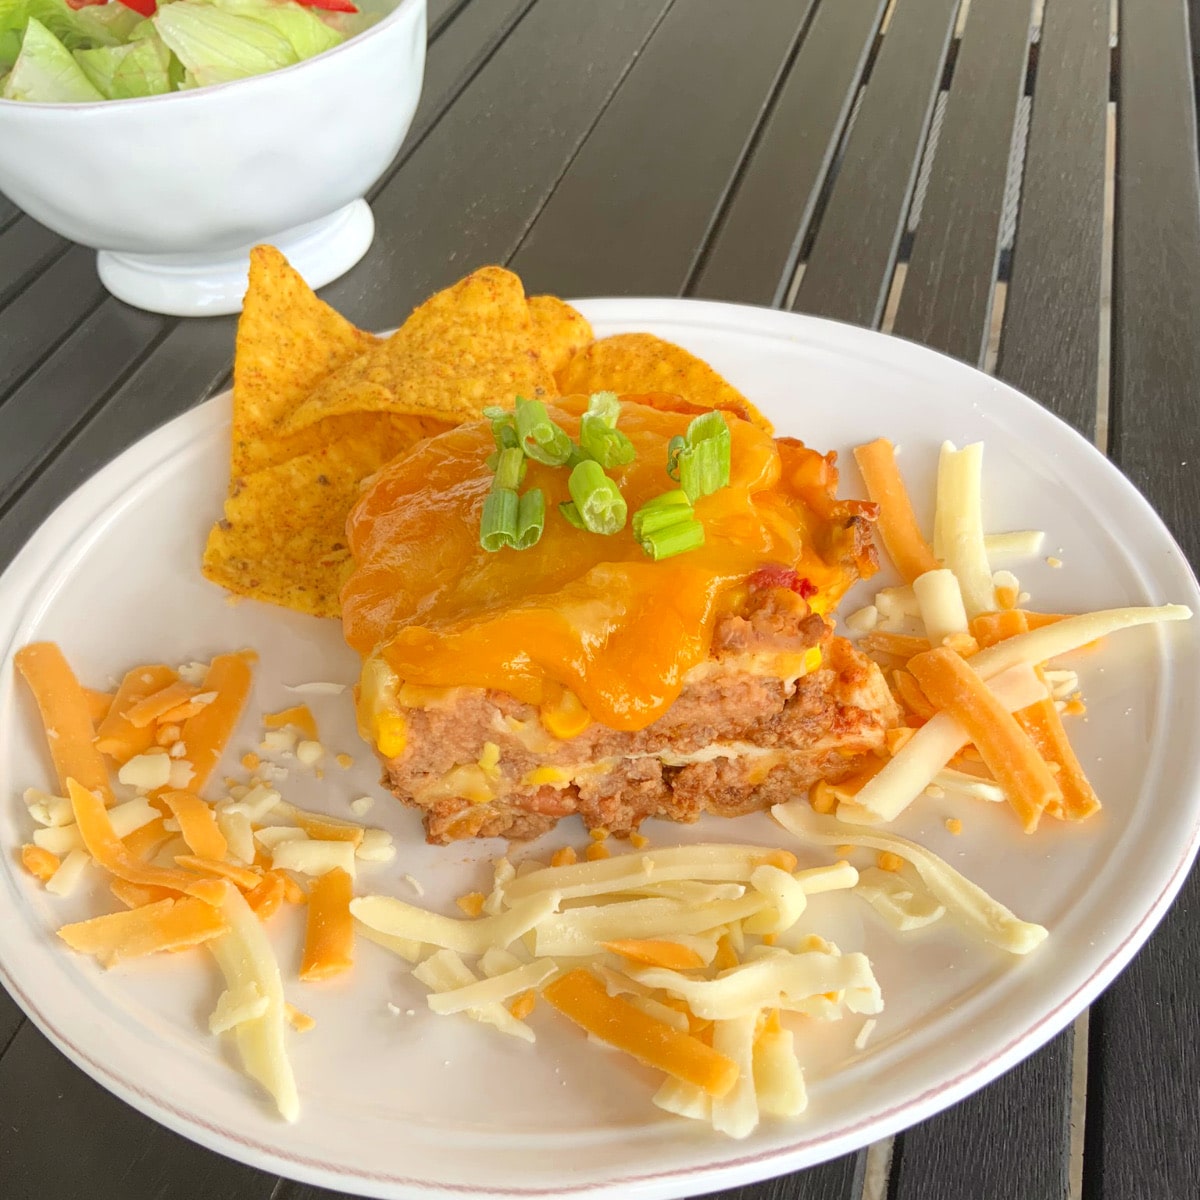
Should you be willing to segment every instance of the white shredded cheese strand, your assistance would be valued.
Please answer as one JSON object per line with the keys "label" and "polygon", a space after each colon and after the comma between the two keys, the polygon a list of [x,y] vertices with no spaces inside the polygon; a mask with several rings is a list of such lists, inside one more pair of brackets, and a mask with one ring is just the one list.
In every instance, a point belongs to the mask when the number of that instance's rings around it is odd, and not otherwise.
{"label": "white shredded cheese strand", "polygon": [[427,999],[431,1010],[441,1016],[472,1009],[485,1008],[488,1004],[501,1003],[528,990],[541,988],[558,971],[554,962],[538,961],[520,966],[506,973],[486,978],[465,986],[447,991],[430,994]]}
{"label": "white shredded cheese strand", "polygon": [[754,1039],[757,1020],[757,1012],[728,1020],[716,1020],[713,1030],[713,1050],[735,1061],[739,1068],[739,1076],[733,1088],[723,1096],[713,1098],[711,1121],[714,1129],[736,1139],[746,1138],[756,1127],[759,1120],[753,1065]]}
{"label": "white shredded cheese strand", "polygon": [[775,866],[765,865],[755,869],[750,878],[751,887],[768,901],[768,907],[744,920],[743,925],[745,932],[760,935],[787,932],[799,919],[807,905],[807,894],[802,884],[792,875]]}
{"label": "white shredded cheese strand", "polygon": [[1040,552],[1045,536],[1044,531],[1032,530],[1023,530],[984,535],[985,551],[989,559],[1003,557],[1034,557]]}
{"label": "white shredded cheese strand", "polygon": [[478,955],[493,946],[504,948],[539,924],[556,911],[560,899],[555,893],[536,895],[514,905],[501,915],[472,919],[456,919],[428,911],[388,896],[362,896],[351,900],[351,912],[364,925],[391,936],[427,943],[464,954]]}
{"label": "white shredded cheese strand", "polygon": [[874,1013],[882,1010],[881,993],[865,954],[839,954],[813,950],[794,954],[783,951],[740,964],[713,980],[695,979],[666,968],[628,968],[628,975],[646,986],[661,988],[684,1000],[697,1018],[723,1020],[757,1014],[762,1008],[777,1007],[791,1010],[811,998],[833,992],[845,992],[845,1006],[852,1011]]}
{"label": "white shredded cheese strand", "polygon": [[346,685],[338,683],[317,681],[293,685],[284,685],[287,690],[298,694],[321,695],[339,695],[343,693]]}
{"label": "white shredded cheese strand", "polygon": [[793,1033],[788,1029],[762,1034],[755,1043],[753,1053],[753,1076],[759,1109],[764,1114],[785,1117],[799,1116],[807,1107],[807,1094],[802,1070],[796,1056]]}
{"label": "white shredded cheese strand", "polygon": [[926,572],[913,582],[913,590],[916,597],[927,637],[933,647],[942,646],[945,638],[955,634],[968,632],[968,621],[959,581],[952,571],[943,568]]}
{"label": "white shredded cheese strand", "polygon": [[1002,802],[1006,799],[1003,790],[997,783],[960,771],[948,768],[938,772],[934,778],[933,783],[945,791],[988,802]]}
{"label": "white shredded cheese strand", "polygon": [[985,548],[982,521],[982,443],[973,443],[958,451],[948,442],[943,444],[939,458],[935,523],[935,540],[940,541],[940,554],[935,552],[956,577],[959,583],[967,616],[972,618],[995,607],[990,567]]}
{"label": "white shredded cheese strand", "polygon": [[209,1031],[215,1035],[226,1032],[245,1022],[257,1019],[265,1015],[269,1007],[268,997],[260,990],[256,982],[252,980],[237,989],[227,989],[222,992],[209,1019]]}
{"label": "white shredded cheese strand", "polygon": [[893,928],[900,932],[908,932],[934,923],[945,915],[946,909],[922,886],[916,884],[899,872],[884,871],[876,866],[862,870],[856,892]]}
{"label": "white shredded cheese strand", "polygon": [[865,1021],[854,1041],[854,1048],[860,1051],[865,1049],[872,1034],[877,1024],[876,1019],[872,1018]]}
{"label": "white shredded cheese strand", "polygon": [[1120,630],[1141,625],[1191,619],[1192,613],[1188,606],[1171,604],[1157,607],[1131,607],[1103,610],[1067,617],[1060,621],[1003,640],[971,657],[967,662],[981,677],[989,681],[1001,672],[1019,663],[1038,664],[1058,657]]}
{"label": "white shredded cheese strand", "polygon": [[216,822],[227,843],[229,854],[241,864],[248,866],[253,863],[256,855],[254,833],[250,819],[240,812],[224,812],[218,809],[216,815]]}
{"label": "white shredded cheese strand", "polygon": [[222,907],[229,924],[227,933],[206,943],[221,969],[229,991],[239,994],[254,986],[267,1001],[267,1007],[259,1017],[236,1024],[235,1034],[240,1055],[247,1074],[262,1084],[275,1100],[281,1115],[288,1121],[296,1121],[300,1110],[299,1099],[285,1044],[286,1007],[279,967],[263,926],[237,889],[228,886]]}
{"label": "white shredded cheese strand", "polygon": [[543,867],[520,876],[507,885],[506,894],[509,902],[542,891],[553,891],[565,900],[616,892],[658,883],[683,880],[692,881],[746,882],[755,868],[768,858],[771,852],[768,848],[750,845],[697,844],[663,849],[558,867]]}
{"label": "white shredded cheese strand", "polygon": [[[911,804],[970,740],[967,733],[955,718],[946,713],[938,713],[917,731],[882,769],[860,789],[853,803],[841,803],[838,810],[843,819],[856,819],[856,823],[870,823],[893,820]],[[1010,712],[1024,708],[1047,696],[1046,689],[1029,665],[1018,662],[1015,667],[987,681],[990,689],[1002,705]]]}
{"label": "white shredded cheese strand", "polygon": [[493,947],[484,952],[477,965],[485,977],[492,978],[515,970],[523,965],[521,959],[515,954],[508,950]]}
{"label": "white shredded cheese strand", "polygon": [[1043,926],[1021,920],[1002,904],[951,867],[935,854],[907,839],[877,830],[866,830],[814,812],[805,802],[793,802],[773,807],[771,812],[779,824],[806,842],[828,845],[853,844],[893,853],[911,863],[933,896],[988,942],[1014,954],[1027,954],[1045,940],[1048,932]]}
{"label": "white shredded cheese strand", "polygon": [[673,1114],[710,1123],[712,1112],[712,1098],[707,1092],[696,1086],[668,1075],[651,1100],[657,1107]]}
{"label": "white shredded cheese strand", "polygon": [[78,886],[91,861],[91,857],[85,849],[77,848],[70,851],[54,873],[46,882],[45,890],[62,898],[71,895]]}
{"label": "white shredded cheese strand", "polygon": [[[441,949],[413,969],[413,976],[433,992],[448,992],[469,986],[477,982],[476,976],[452,950]],[[536,1040],[533,1030],[525,1023],[517,1019],[499,1002],[464,1010],[467,1016],[479,1022],[491,1025],[502,1032],[529,1042]]]}
{"label": "white shredded cheese strand", "polygon": [[424,944],[413,939],[392,936],[374,929],[360,921],[355,920],[355,933],[388,950],[411,963],[415,963],[419,961],[424,951]]}
{"label": "white shredded cheese strand", "polygon": [[315,876],[323,875],[336,868],[344,869],[353,879],[355,875],[355,848],[352,842],[344,841],[306,839],[279,842],[272,850],[272,866],[278,869],[288,869]]}

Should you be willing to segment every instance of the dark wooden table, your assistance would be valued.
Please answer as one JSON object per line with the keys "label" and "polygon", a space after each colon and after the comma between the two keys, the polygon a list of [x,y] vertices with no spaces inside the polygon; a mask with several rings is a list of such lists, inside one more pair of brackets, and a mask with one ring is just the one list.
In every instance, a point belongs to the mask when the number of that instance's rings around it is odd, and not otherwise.
{"label": "dark wooden table", "polygon": [[[482,263],[509,263],[533,289],[565,295],[692,295],[782,307],[890,330],[998,373],[1098,442],[1155,505],[1194,563],[1200,560],[1195,473],[1200,461],[1200,221],[1192,37],[1185,0],[1081,0],[1007,1],[936,0],[431,0],[427,78],[421,108],[403,151],[372,197],[379,233],[366,259],[325,295],[364,328],[394,326],[416,301]],[[1060,1200],[1186,1200],[1200,1195],[1200,937],[1200,875],[1195,875],[1143,952],[1079,1024],[981,1093],[883,1145],[774,1182],[725,1193],[729,1200]],[[0,566],[70,491],[139,436],[225,386],[235,320],[178,321],[131,310],[102,292],[90,251],[63,242],[0,199]],[[159,1128],[99,1088],[60,1056],[0,990],[0,1198],[50,1200],[314,1200],[325,1193],[232,1163]],[[1106,181],[1115,177],[1115,217],[1106,221]]]}

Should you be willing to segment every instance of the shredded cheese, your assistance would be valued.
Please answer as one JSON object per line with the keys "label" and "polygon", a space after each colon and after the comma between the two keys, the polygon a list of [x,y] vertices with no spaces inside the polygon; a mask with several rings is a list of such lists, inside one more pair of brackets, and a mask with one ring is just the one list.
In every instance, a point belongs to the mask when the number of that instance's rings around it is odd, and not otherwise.
{"label": "shredded cheese", "polygon": [[938,464],[935,527],[935,542],[940,541],[940,557],[958,580],[967,617],[973,617],[994,608],[990,565],[987,558],[982,522],[982,443],[973,443],[958,451],[948,442],[943,444]]}

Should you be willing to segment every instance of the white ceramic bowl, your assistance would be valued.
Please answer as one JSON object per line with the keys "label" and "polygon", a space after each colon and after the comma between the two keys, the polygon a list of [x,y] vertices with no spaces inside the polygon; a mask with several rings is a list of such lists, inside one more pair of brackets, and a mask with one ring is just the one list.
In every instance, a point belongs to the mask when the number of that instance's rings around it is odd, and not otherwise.
{"label": "white ceramic bowl", "polygon": [[[239,311],[245,289],[248,248],[261,241],[277,245],[315,288],[339,277],[363,256],[373,237],[374,221],[364,197],[397,153],[414,115],[422,86],[426,36],[426,0],[402,0],[372,28],[317,57],[278,71],[203,89],[141,99],[57,105],[0,100],[0,189],[31,216],[66,237],[97,249],[99,276],[112,294],[144,309],[176,315],[209,315]],[[365,11],[392,8],[391,0],[359,0]]]}

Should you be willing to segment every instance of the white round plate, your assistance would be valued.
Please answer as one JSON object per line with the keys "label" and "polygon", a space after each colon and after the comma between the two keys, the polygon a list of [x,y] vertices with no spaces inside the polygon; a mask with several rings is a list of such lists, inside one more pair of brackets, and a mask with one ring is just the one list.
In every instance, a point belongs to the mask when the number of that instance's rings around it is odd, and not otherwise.
{"label": "white round plate", "polygon": [[[1170,903],[1196,851],[1200,822],[1195,731],[1200,725],[1198,631],[1190,624],[1127,631],[1077,659],[1089,710],[1072,735],[1106,808],[1083,826],[1046,822],[1034,837],[1021,834],[1005,806],[921,799],[898,824],[1052,936],[1034,955],[1018,960],[973,941],[948,921],[901,939],[851,896],[817,897],[806,916],[811,928],[873,959],[887,1005],[864,1052],[852,1047],[862,1021],[853,1017],[801,1038],[810,1081],[810,1111],[799,1121],[766,1120],[747,1141],[731,1141],[651,1106],[654,1077],[622,1056],[597,1048],[543,1007],[532,1018],[539,1040],[534,1048],[464,1020],[432,1017],[404,963],[365,943],[352,977],[317,985],[288,982],[289,999],[317,1018],[316,1030],[290,1039],[304,1112],[296,1125],[282,1123],[205,1024],[221,987],[206,955],[170,956],[105,972],[56,941],[57,925],[103,910],[103,884],[66,902],[45,894],[15,865],[13,850],[30,836],[20,791],[52,780],[33,706],[8,667],[0,687],[0,906],[0,977],[39,1027],[86,1072],[144,1113],[200,1143],[257,1167],[326,1186],[381,1197],[681,1197],[757,1180],[835,1157],[928,1116],[996,1077],[1065,1026],[1126,964]],[[598,334],[645,329],[687,346],[720,370],[788,434],[842,454],[843,494],[862,494],[848,448],[883,434],[895,441],[921,517],[929,528],[934,464],[940,442],[985,441],[985,511],[988,530],[1043,528],[1061,570],[1038,560],[1012,564],[1035,607],[1054,612],[1172,601],[1200,606],[1186,560],[1142,497],[1090,445],[1027,398],[965,366],[905,342],[816,319],[713,303],[625,299],[582,303]],[[261,653],[256,689],[226,765],[257,745],[260,714],[298,701],[285,686],[315,680],[353,681],[357,659],[341,642],[338,626],[250,602],[232,605],[199,575],[200,549],[225,493],[229,400],[221,396],[152,433],[89,481],[47,521],[0,581],[0,634],[6,663],[24,642],[57,639],[86,685],[102,686],[139,661],[183,662],[249,644]],[[428,848],[416,815],[381,793],[372,757],[356,739],[348,694],[311,698],[326,746],[354,754],[348,771],[326,762],[323,782],[294,768],[285,791],[291,801],[346,816],[351,797],[377,796],[370,818],[396,834],[396,861],[360,871],[358,888],[413,898],[413,876],[434,906],[487,884],[499,842]],[[651,823],[651,845],[713,838],[789,846],[791,838],[763,815],[684,828]],[[271,926],[287,980],[294,980],[299,930],[282,915]],[[825,851],[798,849],[805,864],[829,861]],[[959,838],[944,829],[950,815],[963,819]],[[557,840],[584,842],[577,825]]]}

